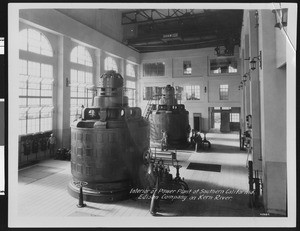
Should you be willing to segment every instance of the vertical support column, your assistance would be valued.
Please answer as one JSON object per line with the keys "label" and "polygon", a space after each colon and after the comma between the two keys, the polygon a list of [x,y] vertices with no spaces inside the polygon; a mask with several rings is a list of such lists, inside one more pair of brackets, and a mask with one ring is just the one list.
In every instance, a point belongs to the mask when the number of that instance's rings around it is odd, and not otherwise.
{"label": "vertical support column", "polygon": [[[262,171],[261,158],[261,140],[260,117],[260,98],[259,85],[260,87],[259,80],[259,66],[258,64],[256,70],[251,70],[250,74],[251,78],[250,83],[251,96],[250,100],[251,102],[250,113],[252,116],[252,142],[253,166],[253,170]],[[258,49],[258,30],[257,19],[256,10],[252,10],[248,12],[250,17],[249,38],[250,44],[251,44],[249,52],[251,58],[258,57],[259,53]]]}
{"label": "vertical support column", "polygon": [[[244,110],[244,95],[243,93],[244,89],[240,88],[239,87],[241,101],[241,105],[240,118],[240,130],[242,135],[244,131],[244,117],[245,119]],[[245,74],[244,53],[244,49],[241,49],[240,57],[241,61],[241,76],[242,76],[244,72]],[[240,79],[242,82],[242,77]],[[243,42],[244,44],[244,41],[240,42],[242,43]],[[243,46],[245,45],[241,45],[241,47]]]}
{"label": "vertical support column", "polygon": [[101,54],[101,50],[97,49],[95,51],[96,62],[94,63],[96,63],[95,72],[94,80],[94,84],[97,88],[98,84],[98,81],[101,75],[101,60],[100,62]]}
{"label": "vertical support column", "polygon": [[243,86],[242,93],[242,109],[241,118],[242,128],[241,128],[243,133],[244,131],[245,133],[246,127],[246,111],[245,107],[246,109],[245,105],[246,103],[245,90]]}
{"label": "vertical support column", "polygon": [[[245,118],[243,119],[246,119],[246,116],[250,114],[250,87],[247,81],[246,83],[245,81],[244,85],[244,89],[243,87],[244,93],[244,100],[245,98],[244,110]],[[248,59],[249,57],[249,49],[250,51],[249,44],[249,31],[247,31],[245,37],[245,57],[243,58]],[[244,67],[245,72],[242,74],[245,74],[249,69],[249,60],[244,60],[245,69]],[[245,131],[247,129],[246,126],[246,122],[245,122],[244,127]],[[249,14],[249,11],[246,12]],[[248,14],[247,16],[249,16]]]}
{"label": "vertical support column", "polygon": [[251,102],[250,100],[251,98],[250,86],[249,81],[246,81],[244,85],[245,93],[245,114],[246,116],[250,114],[251,114],[250,106]]}
{"label": "vertical support column", "polygon": [[[101,63],[100,59],[101,55],[101,50],[97,49],[95,49],[95,65],[94,70],[95,74],[93,78],[93,83],[96,88],[96,92],[93,93],[93,97],[95,97],[98,93],[98,91],[97,87],[99,84],[99,79],[101,75]],[[94,98],[92,100],[92,106],[93,106],[95,102],[94,103]]]}
{"label": "vertical support column", "polygon": [[[211,127],[211,115],[209,107],[210,106],[209,101],[209,79],[210,78],[206,77],[204,79],[206,89],[205,98],[205,105],[206,105],[204,110],[203,111],[201,115],[202,125],[202,130],[209,131]],[[206,117],[204,117],[204,113],[205,114],[207,113]]]}
{"label": "vertical support column", "polygon": [[209,86],[209,81],[208,77],[205,77],[203,83],[204,81],[204,89],[206,86],[206,94],[204,91],[204,104],[205,102],[208,106],[209,101],[208,103]]}
{"label": "vertical support column", "polygon": [[100,74],[101,76],[104,72],[105,71],[104,66],[104,60],[106,57],[105,51],[104,53],[101,49],[100,51],[100,55],[99,59],[100,63],[99,68],[100,66]]}
{"label": "vertical support column", "polygon": [[126,70],[124,69],[126,68],[125,61],[122,57],[120,60],[120,73],[124,78]]}
{"label": "vertical support column", "polygon": [[287,201],[287,176],[286,157],[287,159],[286,146],[286,71],[284,67],[280,69],[276,68],[276,41],[275,37],[274,16],[271,10],[261,10],[259,17],[259,46],[262,50],[262,59],[263,67],[259,74],[261,84],[260,88],[261,104],[261,133],[262,143],[261,143],[263,163],[263,196],[266,212],[286,215]]}
{"label": "vertical support column", "polygon": [[[249,60],[248,60],[250,55],[249,54],[249,32],[249,27],[247,27],[248,30],[245,31],[245,47],[244,64],[244,72],[243,74],[247,73],[249,70]],[[251,99],[246,96],[248,96],[247,93],[248,89],[247,88],[245,83],[243,90],[244,108],[243,107],[244,113],[244,118],[243,116],[244,121],[243,128],[245,132],[247,130],[246,121],[246,116],[250,114],[249,110],[248,109],[247,105],[249,105],[249,100]],[[245,12],[247,19],[248,21],[249,19],[249,11],[245,11]]]}
{"label": "vertical support column", "polygon": [[136,66],[136,82],[137,80],[136,85],[136,106],[141,107],[142,101],[142,97],[143,97],[142,95],[143,93],[141,85],[141,64],[140,64]]}
{"label": "vertical support column", "polygon": [[70,148],[70,90],[68,84],[70,81],[70,62],[71,42],[68,38],[61,36],[59,39],[58,68],[57,91],[57,114],[56,112],[57,120],[57,128],[56,132],[57,140],[57,148],[61,147]]}
{"label": "vertical support column", "polygon": [[126,84],[127,78],[125,74],[126,72],[125,67],[126,69],[125,61],[122,57],[120,60],[120,73],[123,77],[124,82],[123,83],[123,88],[124,86],[123,90],[123,94],[127,95],[126,94],[127,92],[126,89]]}

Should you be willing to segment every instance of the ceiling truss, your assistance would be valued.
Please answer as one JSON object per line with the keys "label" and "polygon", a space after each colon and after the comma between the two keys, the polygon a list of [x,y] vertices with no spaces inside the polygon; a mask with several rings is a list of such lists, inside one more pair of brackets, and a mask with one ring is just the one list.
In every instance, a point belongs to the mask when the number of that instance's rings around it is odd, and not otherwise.
{"label": "ceiling truss", "polygon": [[153,9],[138,9],[140,10],[136,10],[122,13],[122,25],[134,24],[138,23],[142,23],[157,22],[165,20],[180,20],[190,18],[197,16],[203,15],[203,13],[200,13],[196,14],[193,9],[168,9],[164,11],[161,11]]}
{"label": "ceiling truss", "polygon": [[124,37],[124,44],[142,53],[146,52],[150,52],[170,50],[193,49],[200,48],[211,47],[215,48],[225,46],[231,53],[235,46],[240,44],[240,35],[242,24],[243,10],[222,10],[176,9],[160,9],[156,10],[150,9],[138,9],[136,10],[122,12],[122,25],[129,28],[132,33],[128,37]]}

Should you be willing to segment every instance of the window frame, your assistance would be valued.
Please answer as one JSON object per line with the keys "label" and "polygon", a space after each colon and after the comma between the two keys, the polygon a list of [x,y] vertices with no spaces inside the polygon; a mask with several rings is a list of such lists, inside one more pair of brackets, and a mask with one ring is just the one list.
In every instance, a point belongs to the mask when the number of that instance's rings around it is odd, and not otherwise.
{"label": "window frame", "polygon": [[[186,76],[191,76],[192,74],[192,64],[191,60],[184,60],[183,63],[183,75]],[[189,71],[185,72],[185,70],[189,69],[187,68],[190,68],[190,73]],[[190,66],[185,68],[185,65],[189,65]]]}
{"label": "window frame", "polygon": [[[235,123],[239,123],[240,121],[240,113],[230,113],[230,122]],[[232,121],[235,120],[237,121]]]}
{"label": "window frame", "polygon": [[[91,53],[88,48],[82,45],[76,44],[73,48],[70,53],[70,85],[70,111],[69,109],[70,126],[81,114],[82,106],[92,106],[93,96],[93,92],[87,89],[94,87],[94,70],[93,59]],[[81,56],[83,51],[85,58],[80,60],[80,54]]]}
{"label": "window frame", "polygon": [[[136,90],[137,82],[132,80],[125,80],[125,94],[128,98],[128,105],[131,107],[135,107],[136,105]],[[128,86],[128,83],[134,83],[135,86]],[[134,97],[131,97],[132,96]]]}
{"label": "window frame", "polygon": [[136,65],[135,65],[131,63],[127,63],[126,66],[126,76],[131,78],[135,78],[137,77],[136,75],[137,71],[136,69]]}
{"label": "window frame", "polygon": [[[119,71],[119,68],[117,62],[115,58],[111,56],[107,56],[104,60],[104,70],[107,71],[113,70],[117,72]],[[112,68],[110,67],[112,64]]]}
{"label": "window frame", "polygon": [[[53,112],[54,104],[53,100],[54,90],[53,86],[55,62],[54,50],[48,38],[46,33],[35,28],[27,27],[19,31],[20,35],[26,34],[26,39],[24,44],[20,44],[19,51],[19,68],[20,66],[19,75],[19,91],[18,95],[19,101],[19,121],[20,125],[19,135],[26,135],[36,133],[47,132],[53,130]],[[40,38],[36,43],[37,47],[34,47],[40,52],[35,52],[29,49],[29,44],[33,42],[29,39],[35,36]],[[49,108],[47,114],[43,113],[44,108]],[[22,49],[24,45],[25,43],[26,49]],[[46,106],[45,101],[48,101]],[[33,36],[29,33],[35,34]],[[42,52],[46,50],[47,52]]]}
{"label": "window frame", "polygon": [[[222,57],[208,57],[208,75],[211,76],[225,76],[238,75],[239,73],[239,69],[238,58],[235,56],[226,56]],[[233,61],[235,61],[237,66],[236,68],[236,72],[217,73],[213,73],[211,69],[211,61],[214,60],[220,60],[223,59],[233,59]]]}
{"label": "window frame", "polygon": [[[162,92],[162,88],[164,87],[156,86],[144,86],[143,89],[143,100],[155,100],[159,98],[160,96],[161,98]],[[147,91],[145,91],[145,89],[149,89],[148,90],[148,96],[147,93],[146,95]]]}
{"label": "window frame", "polygon": [[[165,62],[161,61],[158,61],[154,62],[146,62],[142,64],[142,76],[145,77],[162,77],[166,76],[166,67]],[[150,75],[146,74],[145,71],[145,65],[157,65],[156,70],[154,70],[155,73]],[[163,74],[161,75],[157,75],[159,74],[158,71],[159,67],[157,66],[160,64],[162,64],[163,68]],[[153,72],[153,70],[151,71]]]}
{"label": "window frame", "polygon": [[[185,99],[188,101],[192,101],[197,100],[195,101],[201,100],[201,85],[185,85],[184,87],[184,91]],[[186,92],[188,91],[187,88],[190,88],[190,92]],[[194,93],[194,97],[192,99],[192,97]],[[187,95],[190,93],[190,96]],[[197,91],[199,92],[196,92]]]}
{"label": "window frame", "polygon": [[[45,35],[45,34],[37,29],[29,28],[24,28],[18,33],[20,33],[21,43],[20,50],[22,50],[26,52],[35,53],[35,54],[49,57],[53,57],[54,55],[53,48],[49,40]],[[34,47],[39,50],[38,52],[31,49],[35,48]],[[44,45],[48,45],[47,46],[43,48],[42,43],[45,42]],[[38,39],[33,38],[35,37],[34,34],[40,38]],[[22,47],[25,43],[26,49],[22,49],[24,48]],[[26,34],[24,37],[24,33],[26,32]],[[37,47],[33,45],[38,45],[38,47]],[[45,51],[48,51],[46,53],[45,55]],[[48,52],[49,52],[51,53],[49,54]]]}
{"label": "window frame", "polygon": [[[150,86],[144,86],[143,89],[143,100],[152,100],[153,95],[152,88],[154,87]],[[147,89],[149,90],[146,90]]]}
{"label": "window frame", "polygon": [[[227,84],[220,84],[219,87],[219,100],[229,100],[229,85]],[[223,90],[226,89],[226,91]],[[227,94],[224,94],[225,93]]]}

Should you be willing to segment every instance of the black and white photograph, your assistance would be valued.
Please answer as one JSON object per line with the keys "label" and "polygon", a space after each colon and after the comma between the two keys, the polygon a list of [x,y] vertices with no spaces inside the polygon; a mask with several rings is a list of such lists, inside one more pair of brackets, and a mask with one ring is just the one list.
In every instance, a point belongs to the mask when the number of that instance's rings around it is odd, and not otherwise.
{"label": "black and white photograph", "polygon": [[296,65],[297,3],[131,3],[44,3],[8,3],[8,183],[8,228],[26,227],[190,227],[296,227]]}

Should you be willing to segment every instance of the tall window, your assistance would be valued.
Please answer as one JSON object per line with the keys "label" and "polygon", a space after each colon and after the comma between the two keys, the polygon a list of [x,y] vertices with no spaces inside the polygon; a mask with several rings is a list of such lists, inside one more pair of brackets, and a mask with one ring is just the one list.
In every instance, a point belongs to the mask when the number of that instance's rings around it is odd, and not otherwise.
{"label": "tall window", "polygon": [[189,100],[200,100],[200,86],[198,85],[188,85],[190,86],[185,86],[186,99]]}
{"label": "tall window", "polygon": [[219,93],[220,99],[221,100],[228,100],[229,97],[228,86],[227,84],[223,84],[225,85],[220,85]]}
{"label": "tall window", "polygon": [[93,91],[90,88],[94,86],[93,83],[93,64],[92,59],[90,54],[86,48],[82,46],[78,46],[72,49],[70,59],[71,63],[70,78],[70,90],[71,94],[70,105],[70,123],[72,123],[81,113],[82,106],[92,106]]}
{"label": "tall window", "polygon": [[134,66],[133,64],[127,64],[126,67],[126,75],[132,77],[136,77],[136,75],[135,71]]}
{"label": "tall window", "polygon": [[117,72],[118,72],[118,67],[116,61],[111,57],[106,57],[104,61],[104,68],[107,72],[109,70],[113,70]]}
{"label": "tall window", "polygon": [[126,84],[126,95],[128,98],[128,100],[129,106],[134,107],[135,105],[135,94],[136,86],[136,82],[132,81],[128,81],[127,79]]}
{"label": "tall window", "polygon": [[[20,58],[19,71],[19,120],[20,124],[19,129],[19,134],[23,135],[27,134],[47,131],[52,130],[53,104],[53,50],[48,40],[43,33],[33,29],[23,29],[20,33],[22,41],[20,45],[20,49],[22,52],[22,58]],[[32,56],[30,53],[35,53],[39,55],[39,57]]]}

